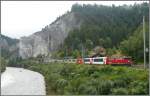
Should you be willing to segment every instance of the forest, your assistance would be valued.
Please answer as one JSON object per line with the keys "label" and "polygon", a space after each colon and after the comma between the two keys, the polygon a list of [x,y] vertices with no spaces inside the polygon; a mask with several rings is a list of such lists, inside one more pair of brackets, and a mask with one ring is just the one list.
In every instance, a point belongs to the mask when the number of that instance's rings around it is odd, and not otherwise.
{"label": "forest", "polygon": [[143,20],[143,16],[145,16],[145,20],[146,24],[145,28],[146,30],[146,47],[148,47],[149,42],[148,44],[149,37],[148,33],[149,27],[148,19],[149,15],[149,8],[148,3],[144,3],[142,4],[134,4],[133,6],[127,5],[119,6],[111,5],[113,6],[93,5],[82,5],[76,4],[72,6],[71,12],[74,12],[78,18],[78,20],[82,20],[83,24],[81,25],[80,29],[75,29],[70,32],[64,43],[63,48],[58,51],[57,56],[58,57],[72,56],[76,58],[82,54],[82,48],[84,48],[84,57],[88,57],[90,53],[95,47],[100,46],[106,49],[106,54],[104,55],[108,55],[110,56],[119,52],[123,55],[132,57],[138,62],[143,62],[143,29],[142,24]]}

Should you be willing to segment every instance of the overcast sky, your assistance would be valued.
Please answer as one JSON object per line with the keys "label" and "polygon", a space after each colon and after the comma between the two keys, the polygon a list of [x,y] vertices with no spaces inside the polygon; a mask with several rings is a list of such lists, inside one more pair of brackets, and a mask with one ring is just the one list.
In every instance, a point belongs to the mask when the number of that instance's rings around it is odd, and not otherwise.
{"label": "overcast sky", "polygon": [[136,3],[141,3],[144,1],[1,1],[1,33],[4,35],[14,38],[18,38],[18,39],[23,36],[27,36],[32,34],[37,31],[39,31],[47,25],[48,25],[52,22],[59,16],[60,16],[66,12],[71,10],[71,6],[76,3],[81,4],[95,4],[110,5],[115,4],[116,6],[126,4],[128,5]]}

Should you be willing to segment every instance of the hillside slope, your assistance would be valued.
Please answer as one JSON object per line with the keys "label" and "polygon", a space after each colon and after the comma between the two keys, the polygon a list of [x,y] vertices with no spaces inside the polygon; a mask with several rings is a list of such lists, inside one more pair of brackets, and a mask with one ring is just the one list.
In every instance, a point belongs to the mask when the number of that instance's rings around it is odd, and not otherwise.
{"label": "hillside slope", "polygon": [[[125,54],[131,56],[137,60],[139,61],[143,61],[143,51],[144,49],[143,44],[144,46],[143,37],[143,26],[141,25],[134,31],[133,35],[129,36],[129,38],[125,40],[124,40],[121,42],[119,47],[123,54]],[[146,29],[145,33],[146,37],[145,35],[146,41],[146,48],[148,48],[149,44],[149,26],[147,22],[145,28]],[[147,59],[148,57],[148,52],[147,54]]]}
{"label": "hillside slope", "polygon": [[18,43],[19,45],[19,40],[18,39],[14,39],[3,35],[1,33],[0,38],[0,44],[1,52],[1,56],[5,58],[14,57],[18,56],[19,55],[18,51],[19,53],[19,48]]}
{"label": "hillside slope", "polygon": [[[83,50],[84,56],[88,56],[90,52],[98,46],[100,46],[106,49],[106,55],[109,55],[116,54],[116,51],[120,51],[119,48],[120,44],[122,41],[130,39],[135,32],[142,23],[143,15],[146,17],[144,21],[148,22],[149,12],[148,4],[146,3],[142,3],[144,4],[136,4],[132,6],[122,5],[124,6],[119,6],[117,7],[113,5],[112,7],[99,5],[79,5],[77,4],[72,6],[72,11],[77,13],[78,14],[78,18],[82,19],[84,21],[81,26],[79,30],[72,30],[69,34],[67,38],[65,40],[63,49],[59,52],[57,54],[62,57],[67,56],[75,56],[73,57],[81,56]],[[135,52],[130,51],[130,55],[128,51],[125,54],[128,55],[133,56],[138,59],[140,56],[140,59],[144,58],[140,55],[142,51],[140,53],[134,54]],[[135,49],[140,50],[144,50],[142,49],[137,49],[139,48],[136,46],[140,46],[140,48],[144,48],[142,44],[139,45],[132,45],[136,47]],[[138,34],[142,37],[141,32],[142,31],[139,31],[135,33],[137,34]],[[123,54],[124,54],[125,49],[121,50]],[[137,38],[138,39],[142,42],[142,38]],[[125,44],[125,47],[130,47],[130,45],[126,46]],[[146,39],[148,40],[148,36]],[[136,44],[138,43],[133,43]]]}
{"label": "hillside slope", "polygon": [[[85,50],[85,56],[94,48],[97,46],[101,46],[105,48],[106,50],[111,49],[118,49],[121,41],[129,39],[129,36],[133,35],[135,30],[138,28],[142,21],[142,18],[144,14],[146,16],[146,20],[148,23],[149,8],[148,3],[144,3],[142,4],[136,4],[131,6],[125,5],[121,6],[117,6],[117,7],[113,5],[111,6],[95,5],[80,5],[76,4],[72,6],[71,12],[69,12],[60,17],[55,21],[51,24],[47,26],[40,31],[35,33],[32,35],[28,37],[22,37],[20,41],[20,56],[24,58],[33,57],[35,57],[39,55],[45,55],[43,56],[52,55],[57,51],[59,50],[59,52],[53,55],[58,55],[57,57],[71,56],[75,55],[74,57],[81,55],[81,49],[84,48]],[[107,52],[110,53],[114,53],[112,52]]]}

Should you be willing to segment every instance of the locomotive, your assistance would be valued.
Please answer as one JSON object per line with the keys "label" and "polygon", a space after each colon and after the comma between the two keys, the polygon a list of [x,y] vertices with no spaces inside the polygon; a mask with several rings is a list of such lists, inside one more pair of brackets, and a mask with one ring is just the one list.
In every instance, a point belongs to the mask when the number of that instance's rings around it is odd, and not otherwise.
{"label": "locomotive", "polygon": [[89,64],[104,65],[124,65],[131,66],[133,63],[132,59],[130,58],[132,57],[93,57],[89,58],[78,58],[77,60],[77,64]]}

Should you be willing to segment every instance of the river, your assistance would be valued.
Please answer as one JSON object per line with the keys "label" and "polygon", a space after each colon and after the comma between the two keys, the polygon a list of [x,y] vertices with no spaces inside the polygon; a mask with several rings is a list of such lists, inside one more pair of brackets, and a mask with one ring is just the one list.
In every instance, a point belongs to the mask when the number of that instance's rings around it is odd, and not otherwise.
{"label": "river", "polygon": [[9,67],[7,67],[5,72],[2,73],[1,78],[1,95],[46,95],[46,91],[44,78],[40,73],[36,72],[21,68]]}

